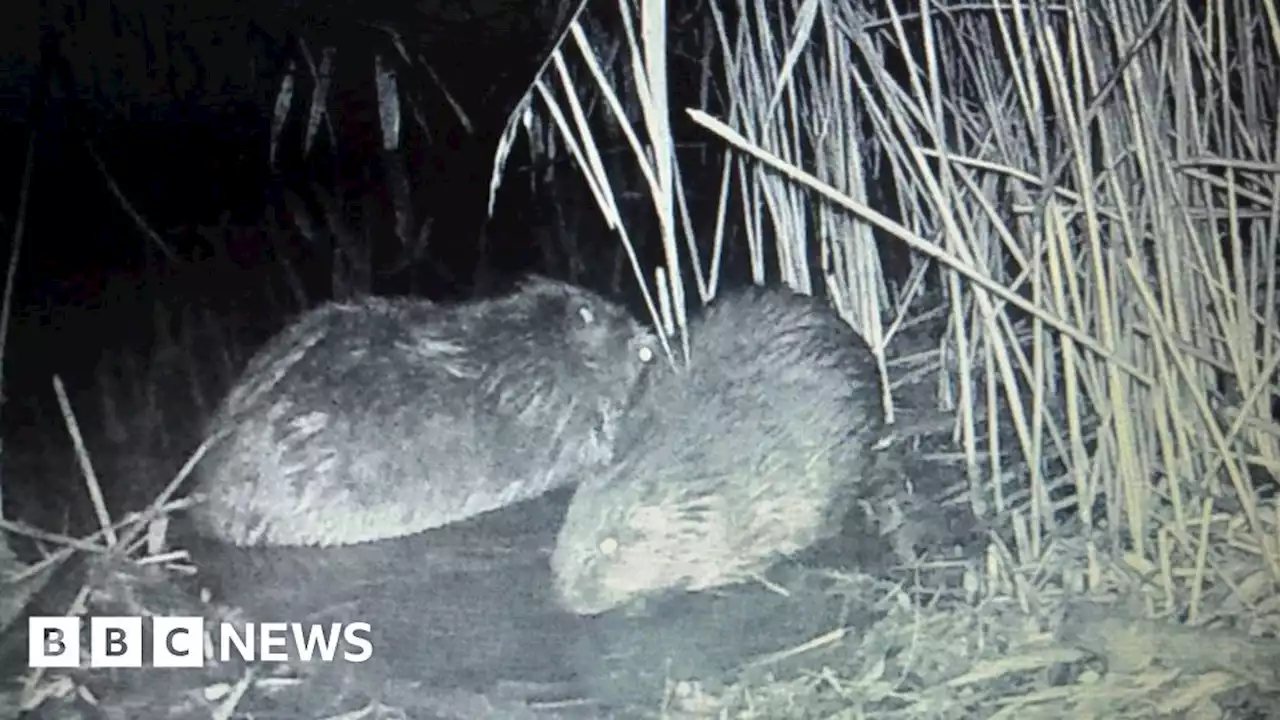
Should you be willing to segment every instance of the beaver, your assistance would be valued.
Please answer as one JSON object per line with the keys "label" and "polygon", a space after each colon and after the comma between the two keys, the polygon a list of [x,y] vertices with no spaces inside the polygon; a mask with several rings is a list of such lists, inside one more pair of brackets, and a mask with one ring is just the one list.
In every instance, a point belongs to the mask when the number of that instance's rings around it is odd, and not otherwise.
{"label": "beaver", "polygon": [[617,415],[657,352],[656,336],[622,308],[585,289],[535,275],[509,295],[445,306],[418,299],[370,297],[350,302],[330,302],[304,314],[255,354],[214,415],[208,432],[217,439],[196,469],[196,490],[207,498],[193,508],[193,530],[233,545],[334,546],[399,537],[454,523],[577,481],[584,472],[610,460]]}
{"label": "beaver", "polygon": [[858,499],[877,495],[872,479],[875,447],[885,431],[880,376],[871,349],[852,329],[821,301],[784,289],[753,288],[717,298],[689,327],[690,367],[683,371],[654,366],[619,429],[614,458],[603,472],[584,480],[574,492],[550,560],[559,604],[576,615],[595,615],[646,597],[679,590],[695,591],[737,583],[758,575],[772,564],[840,531],[843,517]]}

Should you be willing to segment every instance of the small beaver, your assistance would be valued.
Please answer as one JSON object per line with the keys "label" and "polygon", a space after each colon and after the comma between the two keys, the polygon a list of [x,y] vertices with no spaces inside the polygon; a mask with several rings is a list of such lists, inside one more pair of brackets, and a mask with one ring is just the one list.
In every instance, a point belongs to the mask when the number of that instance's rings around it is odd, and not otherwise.
{"label": "small beaver", "polygon": [[210,431],[226,433],[197,467],[197,488],[208,500],[193,508],[195,528],[204,535],[237,545],[339,545],[398,537],[457,522],[578,481],[585,471],[610,460],[616,417],[657,351],[656,337],[622,308],[582,288],[535,276],[508,296],[447,306],[416,299],[367,298],[348,303],[329,303],[306,313],[257,352],[214,416]]}
{"label": "small beaver", "polygon": [[654,367],[620,428],[614,458],[604,472],[584,480],[573,496],[550,561],[560,604],[580,615],[597,614],[641,598],[676,590],[699,590],[739,582],[762,572],[772,564],[838,532],[845,513],[857,497],[874,495],[872,446],[883,434],[880,381],[874,358],[866,343],[829,308],[814,299],[783,289],[754,288],[719,298],[690,326],[691,366],[686,372]]}

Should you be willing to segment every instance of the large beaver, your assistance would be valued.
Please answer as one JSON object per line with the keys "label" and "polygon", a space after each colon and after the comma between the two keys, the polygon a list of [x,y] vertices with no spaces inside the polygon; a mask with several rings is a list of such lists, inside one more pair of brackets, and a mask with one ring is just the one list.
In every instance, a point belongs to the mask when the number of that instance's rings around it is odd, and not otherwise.
{"label": "large beaver", "polygon": [[742,581],[764,571],[769,565],[838,532],[843,517],[854,499],[875,494],[870,470],[874,445],[882,436],[881,382],[871,351],[846,323],[819,301],[781,289],[751,289],[717,299],[689,329],[691,356],[687,372],[655,367],[627,415],[608,469],[577,486],[551,559],[559,603],[577,614],[597,614],[640,598],[675,590],[699,590]]}
{"label": "large beaver", "polygon": [[197,487],[208,499],[193,509],[196,528],[203,534],[238,545],[337,545],[398,537],[453,523],[573,482],[610,458],[615,417],[642,375],[642,366],[656,356],[655,336],[621,308],[586,290],[535,276],[509,296],[448,306],[411,299],[369,298],[350,303],[329,303],[307,313],[258,351],[215,415],[210,431],[226,433],[197,467]]}

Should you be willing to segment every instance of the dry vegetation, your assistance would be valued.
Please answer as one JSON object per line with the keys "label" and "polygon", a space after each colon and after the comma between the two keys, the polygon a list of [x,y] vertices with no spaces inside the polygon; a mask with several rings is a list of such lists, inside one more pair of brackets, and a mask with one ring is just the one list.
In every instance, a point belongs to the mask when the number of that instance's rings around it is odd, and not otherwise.
{"label": "dry vegetation", "polygon": [[[896,327],[919,307],[914,294],[936,282],[950,315],[938,395],[956,408],[973,509],[998,529],[963,602],[917,609],[912,623],[895,617],[850,634],[862,650],[862,668],[833,666],[801,681],[738,689],[747,716],[980,717],[1245,717],[1277,705],[1280,537],[1275,488],[1277,436],[1272,415],[1277,349],[1275,146],[1280,21],[1271,1],[1198,5],[1175,1],[932,7],[926,16],[852,2],[792,2],[779,19],[753,3],[711,4],[720,47],[707,80],[725,103],[716,116],[690,109],[692,119],[734,148],[724,159],[723,213],[743,212],[758,273],[775,258],[786,282],[807,291],[815,274],[846,317],[892,359]],[[608,87],[600,90],[641,166],[667,245],[667,277],[693,274],[700,295],[713,295],[720,236],[696,237],[706,267],[690,267],[676,243],[693,239],[670,133],[661,10],[647,3],[619,43],[639,121],[632,127]],[[593,147],[566,73],[547,76],[539,97],[559,99],[559,120],[610,213],[608,175]],[[878,271],[871,225],[945,268],[936,279],[919,267],[892,302]],[[889,181],[901,192],[898,222],[867,206],[868,186]],[[595,62],[586,35],[575,31],[563,50]],[[983,450],[1028,471],[1010,474],[978,457]],[[989,447],[985,439],[1008,437],[1015,446]],[[888,657],[905,666],[886,673]]]}
{"label": "dry vegetation", "polygon": [[[666,717],[1105,718],[1137,717],[1258,718],[1280,706],[1280,518],[1275,479],[1280,442],[1271,409],[1280,357],[1277,292],[1280,17],[1272,0],[1231,0],[1205,8],[1183,0],[932,6],[927,15],[896,13],[893,3],[791,1],[777,16],[743,0],[709,5],[704,32],[720,49],[703,57],[715,112],[687,114],[724,145],[720,218],[742,216],[758,278],[775,266],[794,287],[822,292],[883,352],[886,372],[956,411],[957,441],[941,482],[992,528],[985,549],[965,563],[952,587],[923,587],[926,566],[899,584],[842,576],[835,588],[879,611],[874,624],[832,630],[795,653],[823,651],[823,661],[778,678],[766,672],[715,691],[679,683],[657,712]],[[585,170],[597,199],[626,241],[615,186],[618,173],[640,178],[663,236],[667,265],[652,281],[651,310],[667,326],[680,326],[688,286],[707,299],[717,289],[723,222],[708,236],[691,221],[669,122],[686,110],[668,106],[666,44],[661,2],[643,2],[608,48],[576,24],[530,97],[536,122],[525,127],[546,152],[569,152]],[[919,350],[920,338],[898,339],[909,319],[929,310],[943,314],[947,327],[924,366],[909,364],[901,346]],[[922,259],[906,282],[894,288],[881,277],[873,228]],[[605,128],[633,150],[630,168],[608,167],[598,145]],[[88,693],[78,681],[33,677],[25,701],[59,690],[65,698]],[[901,211],[896,221],[868,206],[868,188],[895,185]],[[222,689],[207,706],[228,711],[247,685],[223,668]],[[120,566],[114,573],[142,583],[143,566]],[[143,533],[116,541],[145,545]],[[107,715],[141,716],[137,707]]]}

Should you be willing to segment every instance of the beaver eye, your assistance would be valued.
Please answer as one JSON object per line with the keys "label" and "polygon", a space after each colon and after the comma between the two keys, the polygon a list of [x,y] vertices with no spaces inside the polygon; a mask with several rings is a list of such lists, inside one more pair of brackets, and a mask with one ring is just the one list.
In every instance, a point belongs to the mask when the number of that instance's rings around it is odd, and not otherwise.
{"label": "beaver eye", "polygon": [[606,557],[610,557],[616,553],[618,549],[618,543],[616,539],[612,537],[608,537],[599,542],[599,549],[602,555]]}
{"label": "beaver eye", "polygon": [[643,365],[652,361],[655,356],[654,352],[649,346],[642,346],[639,351],[639,359]]}
{"label": "beaver eye", "polygon": [[578,314],[585,325],[590,325],[595,323],[595,318],[590,308],[584,306],[578,309]]}

